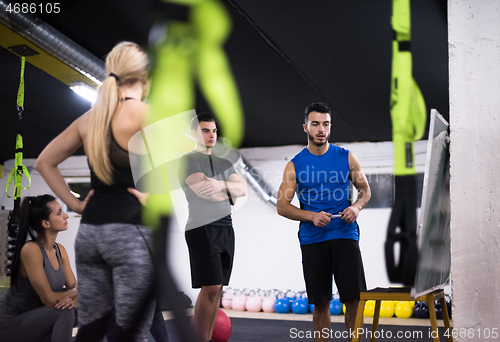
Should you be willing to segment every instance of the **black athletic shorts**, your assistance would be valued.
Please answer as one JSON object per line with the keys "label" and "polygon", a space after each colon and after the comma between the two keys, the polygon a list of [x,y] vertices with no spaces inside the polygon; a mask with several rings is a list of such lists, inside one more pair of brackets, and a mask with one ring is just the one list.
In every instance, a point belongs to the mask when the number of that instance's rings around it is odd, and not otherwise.
{"label": "black athletic shorts", "polygon": [[341,302],[352,300],[359,300],[360,291],[366,291],[366,285],[363,266],[358,241],[350,239],[335,239],[318,243],[301,245],[303,270],[308,298],[309,304],[318,304],[332,299],[332,274],[334,275],[336,284],[339,291]]}
{"label": "black athletic shorts", "polygon": [[200,227],[188,230],[185,233],[190,259],[192,288],[201,288],[201,286],[220,285],[228,285],[232,269],[234,254],[234,248],[235,242],[233,226],[224,226],[206,225]]}

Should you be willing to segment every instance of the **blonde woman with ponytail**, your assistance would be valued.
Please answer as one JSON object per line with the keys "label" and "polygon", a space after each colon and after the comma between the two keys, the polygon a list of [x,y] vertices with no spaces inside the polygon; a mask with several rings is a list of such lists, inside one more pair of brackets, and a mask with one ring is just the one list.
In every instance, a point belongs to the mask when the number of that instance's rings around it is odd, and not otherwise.
{"label": "blonde woman with ponytail", "polygon": [[[128,143],[131,137],[139,131],[147,110],[147,105],[142,102],[149,92],[148,74],[150,62],[144,50],[134,43],[122,42],[114,47],[106,58],[108,76],[98,90],[97,100],[90,110],[75,121],[42,151],[35,166],[55,194],[74,211],[83,214],[75,243],[75,251],[79,291],[78,330],[77,341],[101,341],[105,335],[111,313],[115,308],[116,318],[116,340],[121,341],[147,341],[154,310],[154,299],[148,297],[148,286],[153,280],[153,267],[148,248],[149,232],[141,223],[141,195],[135,188],[129,160]],[[78,200],[71,192],[58,169],[58,165],[70,156],[83,144],[91,171],[91,191],[85,201]]]}

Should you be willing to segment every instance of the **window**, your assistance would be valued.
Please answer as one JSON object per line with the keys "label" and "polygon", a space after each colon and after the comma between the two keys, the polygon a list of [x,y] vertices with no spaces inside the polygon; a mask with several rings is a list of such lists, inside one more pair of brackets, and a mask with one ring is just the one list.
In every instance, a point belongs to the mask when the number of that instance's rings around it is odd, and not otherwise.
{"label": "window", "polygon": [[[365,208],[391,208],[393,205],[395,190],[395,179],[393,174],[367,174],[366,176],[370,187],[372,196]],[[416,173],[416,180],[417,202],[417,208],[419,208],[421,204],[422,196],[424,173]]]}
{"label": "window", "polygon": [[[81,201],[83,201],[91,190],[90,183],[90,177],[74,177],[72,178],[65,178],[66,181],[72,193]],[[66,208],[68,213],[73,212],[70,208]]]}

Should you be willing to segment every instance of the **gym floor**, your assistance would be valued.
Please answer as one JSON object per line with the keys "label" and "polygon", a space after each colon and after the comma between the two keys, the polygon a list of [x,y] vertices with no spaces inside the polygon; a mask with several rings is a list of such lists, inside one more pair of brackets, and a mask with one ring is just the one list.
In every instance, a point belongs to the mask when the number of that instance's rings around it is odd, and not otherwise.
{"label": "gym floor", "polygon": [[[283,321],[288,321],[311,322],[311,330],[312,328],[312,314],[310,313],[299,315],[291,313],[287,314],[283,314],[259,312],[238,311],[225,309],[221,309],[231,318],[257,319]],[[418,327],[430,327],[430,319],[409,318],[407,319],[394,317],[390,318],[381,318],[379,320],[379,326],[385,326]],[[339,323],[343,325],[344,321],[344,315],[333,316],[332,314],[331,319],[331,323]],[[166,321],[172,320],[174,318],[172,313],[169,311],[164,311],[163,315]],[[365,327],[372,324],[373,318],[371,317],[364,317],[364,321]],[[187,315],[192,315],[195,309],[191,308],[187,310]],[[443,320],[438,320],[438,327],[444,327]],[[73,332],[73,336],[76,336],[77,328],[74,328]],[[149,341],[153,342],[154,341],[151,337]],[[378,341],[382,342],[384,339],[379,339]],[[171,342],[176,342],[178,341],[171,340]],[[275,341],[268,341],[271,342],[277,342]]]}

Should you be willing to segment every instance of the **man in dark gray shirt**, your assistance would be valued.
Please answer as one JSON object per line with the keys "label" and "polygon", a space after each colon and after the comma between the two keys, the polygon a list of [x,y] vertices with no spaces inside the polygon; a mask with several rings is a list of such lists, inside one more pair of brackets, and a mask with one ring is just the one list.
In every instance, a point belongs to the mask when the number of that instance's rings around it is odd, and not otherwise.
{"label": "man in dark gray shirt", "polygon": [[191,122],[191,134],[196,140],[195,150],[183,155],[179,162],[179,181],[185,193],[189,207],[189,213],[185,235],[190,257],[192,284],[193,288],[201,288],[195,306],[195,323],[200,342],[210,341],[218,313],[221,294],[223,285],[228,285],[233,263],[234,249],[234,233],[231,216],[231,206],[237,198],[246,195],[246,186],[242,179],[237,175],[231,163],[227,160],[213,155],[212,150],[217,140],[217,129],[214,117],[207,113],[199,113]]}

